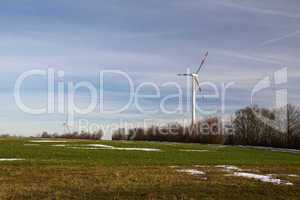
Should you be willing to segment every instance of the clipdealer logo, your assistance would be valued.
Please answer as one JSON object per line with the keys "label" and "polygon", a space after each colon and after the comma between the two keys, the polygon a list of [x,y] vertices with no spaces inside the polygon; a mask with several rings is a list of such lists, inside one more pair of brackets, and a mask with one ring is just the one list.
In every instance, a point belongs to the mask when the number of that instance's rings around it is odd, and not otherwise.
{"label": "clipdealer logo", "polygon": [[287,75],[288,77],[288,70],[286,67],[281,69],[274,72],[272,76],[267,76],[260,80],[254,87],[251,93],[251,105],[254,105],[255,105],[254,100],[255,95],[260,92],[261,92],[266,89],[271,88],[280,88],[275,90],[275,101],[273,105],[274,113],[275,113],[275,117],[276,118],[272,119],[266,117],[260,112],[254,109],[252,109],[253,112],[257,118],[269,126],[283,133],[286,132],[287,128],[287,114],[288,96],[288,92],[286,86],[286,85],[288,81]]}

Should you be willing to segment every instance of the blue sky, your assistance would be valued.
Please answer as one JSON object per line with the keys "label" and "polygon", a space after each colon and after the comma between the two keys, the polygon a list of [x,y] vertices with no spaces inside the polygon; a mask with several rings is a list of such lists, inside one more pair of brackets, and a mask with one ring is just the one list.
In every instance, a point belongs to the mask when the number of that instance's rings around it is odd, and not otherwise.
{"label": "blue sky", "polygon": [[[33,135],[45,130],[62,132],[62,124],[66,116],[59,114],[53,114],[34,116],[21,112],[15,104],[13,90],[16,78],[26,70],[52,68],[65,71],[65,80],[80,81],[90,81],[97,86],[97,75],[101,70],[118,69],[128,73],[136,85],[145,81],[153,82],[159,85],[169,81],[178,82],[187,93],[186,80],[176,77],[177,73],[185,72],[187,67],[196,68],[205,52],[209,50],[209,57],[200,75],[202,81],[210,81],[219,84],[234,81],[235,85],[231,89],[228,94],[226,113],[230,114],[239,108],[250,104],[249,95],[254,85],[262,78],[284,67],[288,67],[288,102],[299,105],[299,87],[298,83],[300,76],[299,60],[300,46],[300,2],[296,0],[232,1],[228,0],[146,1],[124,1],[118,0],[106,1],[46,0],[42,1],[32,0],[3,0],[0,7],[0,92],[2,108],[0,114],[0,133]],[[76,117],[88,119],[96,123],[111,123],[123,119],[131,121],[139,121],[146,117],[153,118],[162,122],[179,118],[189,118],[188,112],[169,115],[161,113],[146,115],[137,111],[133,104],[129,109],[117,115],[108,115],[97,113]],[[117,106],[125,102],[128,89],[125,82],[119,78],[108,78],[106,82],[107,106]],[[23,94],[26,101],[34,105],[42,105],[45,101],[45,80],[36,78],[27,82]],[[151,109],[157,107],[161,99],[175,89],[162,87],[160,99],[145,100],[144,105]],[[272,94],[275,89],[271,88],[256,99],[258,104],[270,106],[274,100]],[[219,109],[220,101],[198,98],[198,105],[204,107],[214,106]],[[80,92],[78,97],[83,105],[88,101],[88,93]],[[204,89],[203,93],[209,93],[210,89]],[[170,101],[170,107],[177,103]]]}

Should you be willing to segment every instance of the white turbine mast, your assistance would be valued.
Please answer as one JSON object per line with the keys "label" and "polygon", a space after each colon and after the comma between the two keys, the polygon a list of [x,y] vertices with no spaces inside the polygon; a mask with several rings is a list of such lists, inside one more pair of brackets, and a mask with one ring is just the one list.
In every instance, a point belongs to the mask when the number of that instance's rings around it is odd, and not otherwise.
{"label": "white turbine mast", "polygon": [[199,77],[199,73],[207,58],[208,54],[208,52],[206,52],[203,59],[202,60],[200,65],[197,70],[193,73],[189,74],[178,74],[178,76],[187,76],[191,77],[192,83],[192,126],[194,126],[196,122],[196,83],[200,92],[201,91]]}
{"label": "white turbine mast", "polygon": [[65,119],[67,120],[63,123],[64,133],[64,134],[71,133],[70,126],[68,124],[68,119]]}

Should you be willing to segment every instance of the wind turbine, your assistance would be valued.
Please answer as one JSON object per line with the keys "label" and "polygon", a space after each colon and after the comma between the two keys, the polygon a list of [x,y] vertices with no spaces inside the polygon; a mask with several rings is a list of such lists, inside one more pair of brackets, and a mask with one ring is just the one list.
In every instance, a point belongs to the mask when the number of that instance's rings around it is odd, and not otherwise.
{"label": "wind turbine", "polygon": [[65,134],[69,133],[70,134],[71,133],[70,126],[68,124],[68,120],[66,117],[66,121],[63,123],[64,133]]}
{"label": "wind turbine", "polygon": [[206,52],[203,59],[202,60],[200,65],[197,70],[193,73],[189,74],[178,74],[178,76],[187,76],[191,77],[192,83],[192,126],[194,126],[196,122],[196,83],[200,91],[201,91],[199,79],[199,72],[204,64],[207,58],[208,54],[208,52]]}

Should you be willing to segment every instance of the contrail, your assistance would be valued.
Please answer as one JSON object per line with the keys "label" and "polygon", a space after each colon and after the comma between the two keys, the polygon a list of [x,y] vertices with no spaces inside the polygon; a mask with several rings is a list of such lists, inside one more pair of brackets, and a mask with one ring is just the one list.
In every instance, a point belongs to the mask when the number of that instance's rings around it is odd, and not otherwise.
{"label": "contrail", "polygon": [[254,7],[242,5],[237,3],[229,2],[221,2],[220,4],[224,5],[224,6],[236,8],[250,11],[263,14],[275,15],[282,16],[290,18],[293,18],[300,19],[300,15],[298,15],[281,11],[276,10],[266,9]]}
{"label": "contrail", "polygon": [[268,45],[282,40],[285,39],[298,35],[300,32],[300,30],[296,30],[296,31],[282,36],[277,38],[268,40],[263,42],[259,45],[258,46],[258,47],[262,47]]}
{"label": "contrail", "polygon": [[250,60],[258,62],[270,63],[275,64],[282,64],[282,63],[273,59],[261,57],[252,55],[244,54],[240,52],[232,51],[221,51],[220,53],[224,54],[225,55],[235,57],[237,58]]}

